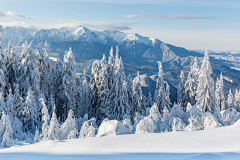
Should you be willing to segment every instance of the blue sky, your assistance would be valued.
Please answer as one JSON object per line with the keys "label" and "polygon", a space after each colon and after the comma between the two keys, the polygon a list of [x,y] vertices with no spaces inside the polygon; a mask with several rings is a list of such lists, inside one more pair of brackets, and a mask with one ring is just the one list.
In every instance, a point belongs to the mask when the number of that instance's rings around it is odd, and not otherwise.
{"label": "blue sky", "polygon": [[122,0],[118,2],[115,0],[50,0],[1,0],[0,11],[0,25],[7,26],[16,26],[31,27],[39,29],[44,28],[57,28],[67,26],[73,27],[82,25],[95,30],[119,30],[130,33],[137,33],[143,36],[157,38],[164,42],[189,49],[199,49],[204,50],[206,46],[209,50],[220,51],[228,51],[235,50],[240,51],[240,0],[165,0]]}

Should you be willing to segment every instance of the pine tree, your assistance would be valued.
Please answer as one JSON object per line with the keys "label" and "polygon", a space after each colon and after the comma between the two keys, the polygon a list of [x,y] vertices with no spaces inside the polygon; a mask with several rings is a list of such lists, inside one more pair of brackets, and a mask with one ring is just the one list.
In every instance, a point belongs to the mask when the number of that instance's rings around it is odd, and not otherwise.
{"label": "pine tree", "polygon": [[0,122],[0,136],[1,146],[4,147],[10,147],[13,143],[13,133],[11,123],[10,117],[6,114],[5,115],[4,111]]}
{"label": "pine tree", "polygon": [[113,51],[113,47],[111,47],[110,54],[108,60],[108,67],[107,69],[109,78],[108,76],[108,87],[110,91],[115,80],[115,69],[116,71],[114,64],[115,63],[114,60]]}
{"label": "pine tree", "polygon": [[12,46],[10,41],[9,40],[8,47],[5,51],[5,57],[6,67],[7,77],[7,81],[11,88],[13,88],[14,83],[16,83],[18,77],[17,72],[18,72],[17,67],[17,65],[15,57],[16,57],[14,49]]}
{"label": "pine tree", "polygon": [[153,104],[152,96],[150,90],[148,95],[146,108],[150,107],[151,108]]}
{"label": "pine tree", "polygon": [[39,101],[41,102],[42,110],[42,122],[43,120],[42,129],[43,139],[48,139],[48,134],[49,136],[48,132],[49,128],[48,124],[49,118],[48,110],[45,103],[44,98],[40,98]]}
{"label": "pine tree", "polygon": [[110,109],[109,108],[109,96],[110,92],[108,86],[108,76],[107,67],[106,58],[104,54],[103,57],[101,61],[101,68],[99,76],[99,82],[98,93],[99,97],[98,102],[99,105],[97,110],[96,117],[97,121],[99,121],[99,124],[106,116],[106,110]]}
{"label": "pine tree", "polygon": [[[41,91],[44,95],[47,100],[48,100],[52,91],[52,71],[51,66],[49,60],[49,54],[47,42],[45,42],[45,48],[41,51],[37,52],[37,66],[39,71],[40,81],[40,89]],[[48,104],[48,101],[44,102]]]}
{"label": "pine tree", "polygon": [[54,106],[52,114],[52,117],[50,123],[49,130],[48,132],[49,134],[48,138],[54,140],[58,140],[60,135],[60,128],[57,118],[55,111],[55,106]]}
{"label": "pine tree", "polygon": [[209,57],[207,49],[206,48],[205,54],[201,67],[199,77],[199,82],[197,92],[197,101],[196,106],[198,106],[203,112],[207,112],[208,111],[213,113],[216,107],[217,107],[214,91],[214,82],[211,76],[212,72],[211,63],[210,65]]}
{"label": "pine tree", "polygon": [[234,101],[234,107],[239,113],[240,111],[240,92],[236,89]]}
{"label": "pine tree", "polygon": [[221,112],[223,110],[225,110],[225,100],[223,88],[223,81],[222,74],[221,72],[220,78],[221,79],[217,78],[216,87],[215,93],[217,104],[220,108]]}
{"label": "pine tree", "polygon": [[[111,119],[122,120],[125,114],[130,116],[130,109],[128,103],[127,91],[125,79],[125,75],[123,63],[120,57],[118,66],[115,67],[118,68],[118,69],[116,73],[116,78],[115,83],[114,83],[110,92],[111,93],[110,100],[111,100],[110,105],[110,117]],[[144,97],[144,96],[140,90],[139,92],[135,94],[139,94],[139,101],[137,105],[139,105],[138,107],[145,109],[146,105],[146,104],[141,101]],[[140,88],[141,90],[141,85]],[[142,110],[141,113],[143,112]],[[145,99],[144,100],[145,102]]]}
{"label": "pine tree", "polygon": [[233,108],[233,96],[231,92],[231,88],[229,91],[227,103],[228,104],[228,108]]}
{"label": "pine tree", "polygon": [[36,130],[34,138],[34,141],[35,143],[40,142],[40,138],[39,133],[37,126],[36,125]]}
{"label": "pine tree", "polygon": [[[7,81],[6,77],[7,79],[6,73],[6,69],[5,58],[2,45],[1,42],[1,36],[0,38],[0,91],[5,97],[6,92],[5,94],[5,89],[7,88],[5,88],[7,85]],[[3,29],[1,25],[0,26],[0,36],[3,31]]]}
{"label": "pine tree", "polygon": [[88,131],[87,138],[94,137],[95,137],[95,129],[92,124],[92,122],[88,129]]}
{"label": "pine tree", "polygon": [[99,80],[99,74],[100,62],[96,60],[96,61],[93,62],[92,66],[92,70],[89,84],[90,88],[90,104],[91,106],[89,108],[89,113],[90,117],[94,117],[96,113],[98,105],[98,101],[99,95],[98,96]]}
{"label": "pine tree", "polygon": [[190,69],[190,71],[188,75],[187,79],[184,86],[185,88],[185,93],[184,98],[185,98],[183,107],[186,108],[189,101],[192,104],[190,105],[195,105],[196,103],[196,99],[197,93],[196,93],[198,85],[199,69],[198,64],[197,57],[195,57],[194,62]]}
{"label": "pine tree", "polygon": [[89,85],[87,81],[86,72],[86,71],[84,68],[83,75],[83,91],[81,100],[82,110],[82,115],[80,116],[85,116],[83,115],[88,114],[89,109],[90,105],[89,106],[90,101],[89,96]]}
{"label": "pine tree", "polygon": [[127,90],[128,98],[128,102],[130,109],[130,113],[134,112],[133,111],[133,104],[132,106],[133,100],[133,81],[131,75],[129,74],[127,78]]}
{"label": "pine tree", "polygon": [[11,121],[13,121],[15,114],[14,106],[13,101],[13,97],[11,87],[9,90],[9,95],[7,96],[5,105],[7,110],[6,109],[6,113],[9,117]]}
{"label": "pine tree", "polygon": [[77,132],[77,130],[75,124],[74,114],[72,110],[70,110],[68,114],[68,116],[65,122],[62,124],[61,129],[61,133],[60,138],[61,140],[66,139],[67,139],[68,135],[72,132],[70,131],[75,131],[76,134]]}
{"label": "pine tree", "polygon": [[168,108],[165,106],[163,110],[163,115],[161,120],[164,121],[170,118],[170,114]]}
{"label": "pine tree", "polygon": [[82,83],[83,83],[82,79],[79,74],[76,74],[75,84],[77,84],[73,87],[75,87],[75,98],[74,96],[75,100],[75,113],[74,113],[76,118],[80,118],[81,116],[82,114],[83,116],[82,109],[81,101],[82,95]]}
{"label": "pine tree", "polygon": [[[159,69],[157,81],[156,86],[154,97],[155,102],[157,105],[159,109],[159,112],[162,114],[164,107],[166,106],[170,113],[170,106],[171,104],[169,96],[170,94],[169,90],[169,86],[167,82],[165,81],[164,81],[163,77],[162,62],[160,61],[158,61],[158,69]],[[165,88],[166,85],[166,90]]]}
{"label": "pine tree", "polygon": [[185,102],[184,103],[185,97],[184,98],[185,94],[185,88],[184,83],[185,85],[185,79],[183,70],[182,69],[180,76],[180,80],[181,78],[179,85],[179,87],[177,93],[177,101],[179,105],[183,107],[184,106]]}
{"label": "pine tree", "polygon": [[28,132],[34,133],[35,126],[38,124],[37,118],[38,118],[37,114],[38,116],[37,108],[37,104],[35,100],[34,94],[30,87],[28,92],[27,95],[25,104],[22,115],[23,115],[23,128],[25,132],[30,131]]}
{"label": "pine tree", "polygon": [[142,94],[142,90],[140,82],[140,78],[139,71],[138,72],[135,83],[133,89],[133,113],[130,115],[134,115],[137,112],[143,115],[147,114],[145,113],[146,109],[146,101],[145,103],[146,97]]}
{"label": "pine tree", "polygon": [[15,116],[19,117],[20,119],[21,121],[23,117],[22,118],[22,113],[24,108],[24,104],[22,96],[19,89],[19,84],[17,83],[16,82],[13,86],[13,91],[14,91],[13,95],[12,102],[14,106]]}

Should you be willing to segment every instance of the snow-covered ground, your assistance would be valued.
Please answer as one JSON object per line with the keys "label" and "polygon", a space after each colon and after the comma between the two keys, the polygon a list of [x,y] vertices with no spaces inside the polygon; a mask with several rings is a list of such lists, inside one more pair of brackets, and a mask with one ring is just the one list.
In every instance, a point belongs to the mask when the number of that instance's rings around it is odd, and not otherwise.
{"label": "snow-covered ground", "polygon": [[4,149],[0,149],[0,159],[25,159],[43,160],[54,159],[60,160],[63,159],[240,159],[240,120],[234,126],[222,127],[210,130],[186,132],[174,132],[154,133],[132,134],[113,136],[86,138],[80,138],[62,141],[55,141],[47,140],[32,144],[24,144],[16,145],[12,147]]}

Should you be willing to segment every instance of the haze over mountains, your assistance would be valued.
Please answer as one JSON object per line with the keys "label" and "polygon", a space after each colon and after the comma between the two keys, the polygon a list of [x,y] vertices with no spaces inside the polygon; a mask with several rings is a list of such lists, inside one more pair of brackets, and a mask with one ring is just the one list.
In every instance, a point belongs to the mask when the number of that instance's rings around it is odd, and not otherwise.
{"label": "haze over mountains", "polygon": [[[65,51],[70,47],[71,47],[76,58],[76,62],[80,64],[79,71],[82,71],[85,67],[90,71],[92,62],[96,59],[101,59],[104,53],[108,58],[110,47],[118,45],[120,50],[119,54],[122,58],[125,66],[126,75],[131,74],[135,76],[138,69],[142,75],[144,89],[143,87],[143,91],[146,96],[149,90],[153,93],[155,88],[155,75],[158,70],[157,65],[157,61],[162,61],[163,63],[164,76],[170,85],[171,91],[171,97],[172,101],[176,101],[176,93],[179,81],[179,75],[182,69],[185,71],[185,78],[196,55],[201,63],[203,55],[200,51],[191,51],[165,43],[160,40],[152,38],[144,37],[138,34],[134,34],[117,31],[95,31],[82,26],[75,28],[47,29],[37,30],[28,28],[16,27],[8,27],[4,28],[4,32],[2,35],[2,42],[5,48],[7,46],[9,39],[19,54],[21,51],[21,46],[26,40],[29,42],[33,40],[32,49],[43,48],[45,41],[48,42],[50,53],[50,57],[58,57],[62,59]],[[213,73],[214,81],[222,71],[225,78],[224,83],[225,87],[224,90],[226,95],[231,87],[234,92],[237,87],[239,89],[240,75],[240,71],[233,69],[239,66],[237,62],[233,60],[237,58],[226,58],[226,57],[238,55],[238,54],[233,55],[225,53],[218,53],[210,52],[212,65],[214,74]]]}

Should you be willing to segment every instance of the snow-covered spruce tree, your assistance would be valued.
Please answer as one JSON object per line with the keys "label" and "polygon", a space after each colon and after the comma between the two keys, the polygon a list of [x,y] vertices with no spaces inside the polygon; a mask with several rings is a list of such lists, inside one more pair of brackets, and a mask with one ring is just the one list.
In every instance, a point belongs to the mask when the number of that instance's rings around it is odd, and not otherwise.
{"label": "snow-covered spruce tree", "polygon": [[16,57],[14,49],[12,46],[10,41],[9,40],[8,47],[5,51],[5,59],[6,67],[7,77],[7,81],[11,88],[13,88],[14,83],[16,82],[18,77],[17,73],[18,73],[17,67],[17,63],[15,57]]}
{"label": "snow-covered spruce tree", "polygon": [[15,139],[22,139],[23,137],[23,129],[22,131],[23,126],[22,122],[15,116],[12,123],[13,137]]}
{"label": "snow-covered spruce tree", "polygon": [[24,106],[24,104],[22,96],[19,89],[19,85],[18,83],[14,83],[13,88],[13,92],[14,90],[13,95],[12,102],[14,106],[15,116],[19,117],[21,121],[22,119],[22,113]]}
{"label": "snow-covered spruce tree", "polygon": [[143,95],[141,86],[140,79],[139,70],[138,72],[135,83],[134,82],[133,90],[134,94],[133,92],[133,111],[131,115],[133,115],[137,112],[143,115],[147,114],[145,113],[146,109],[146,97]]}
{"label": "snow-covered spruce tree", "polygon": [[37,126],[36,127],[35,136],[34,137],[34,141],[35,143],[40,142],[40,137],[39,132]]}
{"label": "snow-covered spruce tree", "polygon": [[[45,48],[41,51],[37,52],[37,66],[39,71],[40,81],[40,89],[41,91],[44,95],[46,99],[47,100],[48,100],[52,91],[52,69],[49,60],[49,54],[47,42],[45,42]],[[48,104],[48,101],[44,103]]]}
{"label": "snow-covered spruce tree", "polygon": [[168,108],[165,106],[162,112],[163,114],[162,115],[162,119],[160,120],[164,121],[170,118],[170,114]]}
{"label": "snow-covered spruce tree", "polygon": [[108,60],[108,66],[107,70],[108,74],[108,87],[110,91],[115,80],[115,65],[114,65],[115,63],[113,53],[113,47],[111,47],[110,52],[110,54]]}
{"label": "snow-covered spruce tree", "polygon": [[[115,67],[119,69],[116,72],[116,79],[110,92],[111,93],[110,100],[111,100],[110,105],[110,119],[123,120],[123,117],[125,114],[130,116],[130,109],[128,103],[127,91],[125,79],[125,75],[123,63],[121,59],[120,57],[118,66]],[[138,107],[141,107],[143,108],[147,105],[142,102],[143,99],[145,103],[145,100],[140,90],[139,92],[135,94],[139,94],[139,102]]]}
{"label": "snow-covered spruce tree", "polygon": [[[1,42],[1,36],[0,38],[0,91],[5,97],[6,92],[6,88],[5,88],[7,85],[7,77],[5,60],[5,56]],[[1,25],[0,26],[0,36],[3,31],[3,29]]]}
{"label": "snow-covered spruce tree", "polygon": [[63,67],[63,63],[59,58],[58,61],[56,65],[56,68],[54,74],[54,96],[56,108],[56,113],[59,118],[61,122],[64,122],[64,118],[63,115],[65,107],[64,102],[64,95],[63,78],[63,71],[64,73]]}
{"label": "snow-covered spruce tree", "polygon": [[[25,43],[21,46],[23,47],[22,52],[20,55],[19,70],[19,88],[21,91],[23,98],[25,99],[27,95],[28,91],[29,88],[31,87],[34,94],[36,98],[35,101],[39,100],[38,99],[38,96],[40,92],[40,86],[39,88],[40,80],[40,76],[39,71],[37,67],[36,61],[36,57],[35,53],[31,51],[32,40],[29,45],[26,40]],[[36,54],[38,54],[39,50],[36,50]]]}
{"label": "snow-covered spruce tree", "polygon": [[207,112],[208,111],[214,113],[214,111],[217,106],[217,105],[214,92],[214,82],[211,76],[212,72],[211,63],[210,65],[209,57],[207,49],[206,48],[205,54],[201,67],[199,77],[198,83],[199,81],[197,92],[197,101],[196,106],[198,106],[203,112]]}
{"label": "snow-covered spruce tree", "polygon": [[187,79],[184,86],[185,90],[185,94],[184,98],[185,98],[184,102],[183,107],[186,108],[189,101],[192,104],[190,105],[195,105],[196,103],[196,98],[197,94],[196,93],[198,85],[199,69],[198,64],[197,57],[195,57],[194,62],[190,69],[190,71],[188,75]]}
{"label": "snow-covered spruce tree", "polygon": [[82,82],[82,77],[80,77],[80,74],[76,74],[75,85],[75,96],[74,94],[75,98],[74,96],[75,100],[75,116],[76,118],[80,118],[84,113],[80,113],[82,112],[81,104],[82,92],[82,86],[83,80]]}
{"label": "snow-covered spruce tree", "polygon": [[157,106],[156,103],[154,103],[151,108],[150,110],[150,114],[149,117],[151,117],[155,122],[161,119],[161,115]]}
{"label": "snow-covered spruce tree", "polygon": [[39,100],[41,104],[42,108],[42,122],[43,120],[42,129],[43,139],[48,139],[48,138],[49,132],[48,134],[49,128],[48,124],[49,118],[48,110],[45,103],[45,102],[43,98],[40,98]]}
{"label": "snow-covered spruce tree", "polygon": [[[159,68],[158,76],[156,84],[156,87],[154,96],[154,100],[158,107],[161,114],[162,114],[164,107],[166,106],[170,113],[170,106],[171,104],[169,96],[170,94],[169,90],[169,86],[167,82],[165,81],[164,81],[163,77],[162,62],[160,61],[158,61],[158,70]],[[165,88],[166,85],[166,90]]]}
{"label": "snow-covered spruce tree", "polygon": [[11,121],[8,115],[3,112],[3,113],[0,123],[0,138],[1,146],[4,147],[10,147],[13,143],[13,133],[11,123]]}
{"label": "snow-covered spruce tree", "polygon": [[24,108],[23,109],[22,115],[23,117],[23,129],[25,132],[30,131],[28,132],[34,133],[35,131],[35,127],[38,123],[37,119],[38,111],[36,105],[37,107],[37,104],[35,100],[36,99],[34,94],[30,87],[28,92],[27,95]]}
{"label": "snow-covered spruce tree", "polygon": [[88,134],[88,131],[89,125],[87,121],[85,121],[81,127],[80,131],[79,138],[86,138]]}
{"label": "snow-covered spruce tree", "polygon": [[100,62],[97,60],[93,62],[91,71],[91,75],[89,84],[90,88],[90,104],[91,106],[89,108],[89,116],[91,117],[95,116],[97,109],[98,105],[97,101],[98,103],[99,94],[98,96],[99,80],[99,76]]}
{"label": "snow-covered spruce tree", "polygon": [[108,79],[107,64],[105,55],[103,55],[103,57],[101,61],[101,69],[99,75],[99,79],[98,96],[99,94],[98,103],[98,107],[96,112],[95,117],[97,120],[98,124],[100,124],[102,120],[106,117],[107,114],[106,111],[109,110],[109,96],[110,92],[108,86]]}
{"label": "snow-covered spruce tree", "polygon": [[240,92],[236,89],[234,100],[234,107],[239,113],[240,111]]}
{"label": "snow-covered spruce tree", "polygon": [[68,137],[68,136],[71,132],[72,131],[77,134],[77,130],[75,125],[75,121],[74,114],[72,110],[70,110],[68,114],[68,116],[64,123],[62,124],[61,129],[61,133],[60,138],[61,140],[69,138]]}
{"label": "snow-covered spruce tree", "polygon": [[220,108],[221,112],[223,110],[225,110],[225,100],[223,88],[224,87],[223,85],[223,81],[222,72],[219,79],[218,77],[216,83],[216,88],[215,93],[217,104]]}
{"label": "snow-covered spruce tree", "polygon": [[52,114],[52,117],[50,123],[48,134],[49,134],[48,137],[50,139],[54,140],[58,140],[60,135],[60,125],[59,125],[55,111],[55,106],[54,106]]}
{"label": "snow-covered spruce tree", "polygon": [[0,113],[5,112],[6,113],[7,112],[7,108],[5,104],[4,97],[4,96],[0,91]]}
{"label": "snow-covered spruce tree", "polygon": [[55,106],[55,103],[53,94],[51,91],[49,98],[48,99],[48,103],[47,107],[49,112],[49,115],[52,115],[54,106]]}
{"label": "snow-covered spruce tree", "polygon": [[5,105],[7,110],[5,112],[9,117],[11,121],[13,121],[15,114],[15,112],[13,102],[13,97],[11,87],[9,90],[9,93],[6,99],[6,101]]}
{"label": "snow-covered spruce tree", "polygon": [[133,81],[131,75],[129,74],[127,78],[127,90],[128,98],[128,102],[130,109],[130,113],[132,113],[133,109],[132,102],[133,104]]}
{"label": "snow-covered spruce tree", "polygon": [[150,90],[148,96],[147,101],[146,108],[150,107],[150,109],[153,104],[152,96]]}
{"label": "snow-covered spruce tree", "polygon": [[185,101],[184,103],[185,97],[184,98],[185,95],[185,88],[184,83],[185,85],[185,79],[183,70],[182,70],[180,75],[180,79],[179,86],[177,93],[177,102],[180,106],[184,107]]}
{"label": "snow-covered spruce tree", "polygon": [[87,138],[94,137],[95,137],[95,129],[92,124],[92,122],[88,129],[88,131]]}
{"label": "snow-covered spruce tree", "polygon": [[83,115],[88,114],[89,109],[90,105],[89,102],[90,104],[89,93],[89,85],[87,81],[86,72],[86,71],[84,68],[83,75],[83,82],[82,87],[83,85],[82,91],[82,95],[81,102],[82,108],[81,106],[82,110],[82,115],[80,116],[85,116]]}
{"label": "snow-covered spruce tree", "polygon": [[232,108],[233,106],[233,94],[231,92],[231,88],[229,91],[228,98],[227,102],[228,108]]}

